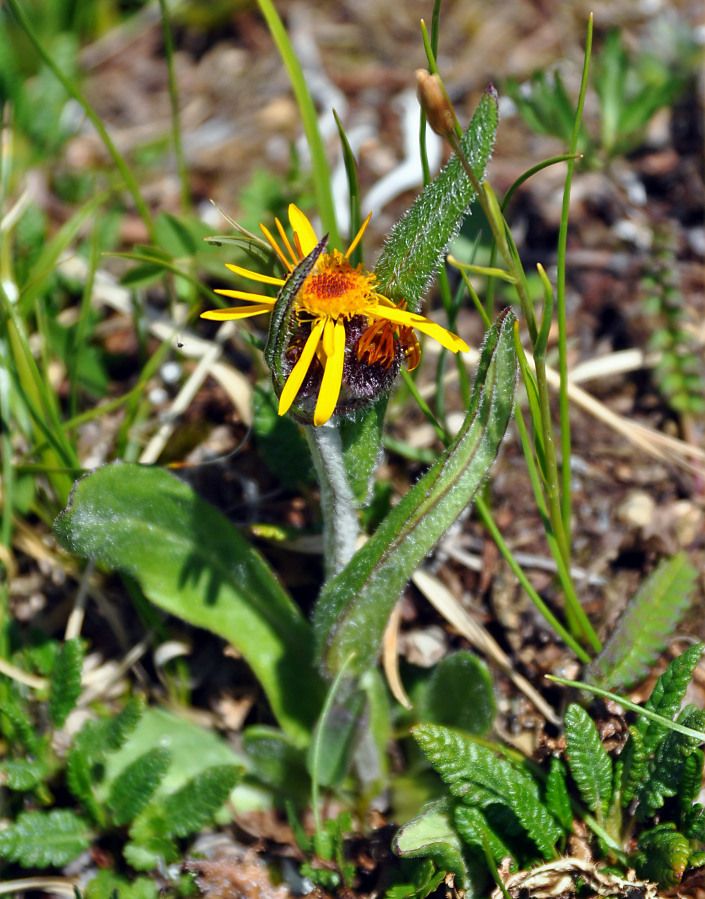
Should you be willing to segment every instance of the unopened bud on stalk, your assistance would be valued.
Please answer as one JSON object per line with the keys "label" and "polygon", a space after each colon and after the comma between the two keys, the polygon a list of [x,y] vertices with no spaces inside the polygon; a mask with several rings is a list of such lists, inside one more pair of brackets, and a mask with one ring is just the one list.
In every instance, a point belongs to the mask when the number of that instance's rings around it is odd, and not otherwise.
{"label": "unopened bud on stalk", "polygon": [[422,108],[432,129],[443,138],[454,134],[455,122],[455,115],[441,80],[437,74],[431,74],[426,70],[420,69],[416,70],[417,89],[417,95]]}

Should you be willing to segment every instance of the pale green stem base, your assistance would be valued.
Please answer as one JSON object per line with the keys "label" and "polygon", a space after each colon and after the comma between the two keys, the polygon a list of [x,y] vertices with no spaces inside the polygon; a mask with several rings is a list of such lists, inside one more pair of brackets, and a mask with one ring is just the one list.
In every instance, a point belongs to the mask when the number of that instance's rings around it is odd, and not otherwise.
{"label": "pale green stem base", "polygon": [[308,426],[306,432],[321,490],[321,504],[323,519],[324,561],[325,575],[327,580],[342,570],[354,554],[356,541],[359,533],[359,525],[354,496],[349,484],[345,469],[341,439],[337,426],[330,421],[320,427]]}

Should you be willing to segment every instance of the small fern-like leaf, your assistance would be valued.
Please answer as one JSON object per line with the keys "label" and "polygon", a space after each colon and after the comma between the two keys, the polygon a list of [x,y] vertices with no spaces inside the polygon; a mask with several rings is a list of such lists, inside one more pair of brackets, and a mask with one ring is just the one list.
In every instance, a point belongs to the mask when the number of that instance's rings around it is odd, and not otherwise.
{"label": "small fern-like leaf", "polygon": [[4,783],[9,789],[23,792],[31,790],[38,786],[47,774],[47,766],[41,762],[36,760],[17,759],[19,760],[7,760],[0,764],[0,774]]}
{"label": "small fern-like leaf", "polygon": [[241,769],[235,766],[226,765],[209,768],[186,783],[183,787],[166,797],[164,801],[168,832],[170,836],[184,837],[198,830],[205,824],[211,821],[215,813],[223,806],[241,774]]}
{"label": "small fern-like leaf", "polygon": [[621,798],[622,804],[625,808],[633,799],[638,789],[645,781],[648,775],[648,754],[645,750],[642,733],[634,726],[630,726],[629,731],[629,736],[620,757],[621,767]]}
{"label": "small fern-like leaf", "polygon": [[118,714],[112,717],[87,722],[77,735],[74,746],[83,752],[86,758],[92,761],[100,761],[110,752],[116,751],[120,748],[137,725],[144,710],[144,699],[140,697],[131,697]]}
{"label": "small fern-like leaf", "polygon": [[516,870],[516,858],[499,833],[491,827],[486,817],[479,809],[460,804],[456,807],[454,818],[458,832],[465,842],[472,846],[477,846],[482,852],[488,847],[496,863],[500,864],[506,857],[512,860],[512,870]]}
{"label": "small fern-like leaf", "polygon": [[570,798],[567,787],[565,767],[560,759],[552,756],[550,768],[546,783],[545,794],[545,804],[551,813],[566,831],[570,831],[573,819]]}
{"label": "small fern-like leaf", "polygon": [[113,781],[107,803],[114,822],[118,826],[122,826],[134,820],[152,797],[168,768],[171,760],[171,753],[166,748],[155,748],[140,756],[124,768]]}
{"label": "small fern-like leaf", "polygon": [[81,676],[84,654],[83,641],[79,636],[65,641],[58,654],[50,682],[49,699],[49,716],[53,726],[58,729],[63,726],[68,716],[75,706],[81,691]]}
{"label": "small fern-like leaf", "polygon": [[675,830],[671,824],[663,824],[643,833],[639,838],[637,853],[633,861],[639,878],[657,882],[664,888],[669,889],[680,883],[690,855],[690,849],[687,839]]}
{"label": "small fern-like leaf", "polygon": [[46,812],[37,811],[20,813],[15,823],[0,832],[0,856],[6,860],[16,862],[25,867],[44,867],[65,865],[90,846],[93,836],[86,822],[72,811],[63,809]]}
{"label": "small fern-like leaf", "polygon": [[691,603],[698,575],[683,552],[670,559],[663,560],[643,584],[629,603],[601,653],[586,670],[585,678],[588,683],[597,684],[611,690],[628,689],[646,676],[667,645],[669,640]]}
{"label": "small fern-like leaf", "polygon": [[683,811],[688,811],[699,795],[702,785],[705,762],[705,754],[702,749],[695,746],[685,760],[678,790],[679,805]]}
{"label": "small fern-like leaf", "polygon": [[[643,821],[654,815],[656,810],[662,807],[666,798],[677,795],[683,777],[687,758],[696,750],[697,738],[670,731],[659,744],[649,767],[649,775],[642,787],[637,793],[639,804],[638,815]],[[678,717],[678,723],[696,730],[702,730],[705,720],[705,711],[689,704]]]}
{"label": "small fern-like leaf", "polygon": [[565,717],[566,756],[572,775],[587,806],[600,817],[608,810],[612,792],[612,762],[601,741],[596,726],[585,710],[575,703],[568,707]]}
{"label": "small fern-like leaf", "polygon": [[40,739],[32,724],[24,699],[19,697],[11,685],[6,683],[4,690],[3,702],[0,708],[0,730],[5,740],[12,744],[18,744],[27,750],[33,755],[37,755],[40,747]]}
{"label": "small fern-like leaf", "polygon": [[[672,661],[658,680],[651,695],[644,705],[645,708],[669,719],[673,719],[680,706],[695,669],[701,657],[704,647],[702,643],[693,645]],[[636,725],[642,735],[645,749],[649,754],[654,752],[668,730],[658,722],[640,715]]]}
{"label": "small fern-like leaf", "polygon": [[509,808],[546,860],[555,857],[555,844],[561,835],[561,830],[539,798],[538,786],[533,779],[519,768],[498,757],[487,748],[476,743],[467,735],[436,725],[428,725],[415,727],[412,733],[434,768],[448,785],[452,793],[467,805],[482,808],[495,804]]}

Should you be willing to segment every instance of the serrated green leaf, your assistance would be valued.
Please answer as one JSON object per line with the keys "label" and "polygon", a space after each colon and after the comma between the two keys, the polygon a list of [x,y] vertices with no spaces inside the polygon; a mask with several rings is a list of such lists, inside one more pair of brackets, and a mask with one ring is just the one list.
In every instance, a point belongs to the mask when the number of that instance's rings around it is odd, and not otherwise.
{"label": "serrated green leaf", "polygon": [[75,746],[80,749],[86,758],[92,761],[103,759],[107,753],[119,750],[139,723],[145,708],[145,702],[143,697],[139,696],[130,698],[116,715],[98,720],[92,720],[87,722],[78,734],[75,741]]}
{"label": "serrated green leaf", "polygon": [[85,750],[77,743],[72,747],[67,756],[66,763],[66,784],[73,796],[78,800],[94,822],[103,823],[103,814],[94,794],[94,785],[99,778],[95,773],[97,758],[89,756]]}
{"label": "serrated green leaf", "polygon": [[567,832],[571,831],[573,819],[571,804],[566,782],[566,774],[565,767],[560,759],[556,757],[552,757],[545,790],[545,803],[548,810]]}
{"label": "serrated green leaf", "polygon": [[470,411],[454,441],[437,462],[386,517],[375,534],[353,557],[347,566],[323,588],[314,611],[314,624],[318,648],[324,669],[333,676],[354,652],[351,674],[362,672],[375,662],[389,616],[406,583],[417,566],[447,529],[468,506],[497,453],[512,411],[516,364],[512,332],[514,317],[508,309],[488,332],[477,377]]}
{"label": "serrated green leaf", "polygon": [[103,870],[87,883],[83,899],[158,899],[160,892],[159,886],[153,878],[141,876],[130,880],[117,874],[111,870]]}
{"label": "serrated green leaf", "polygon": [[643,736],[636,726],[629,726],[629,737],[619,759],[622,764],[620,789],[622,805],[626,807],[632,800],[640,787],[648,776],[648,754],[644,746]]}
{"label": "serrated green leaf", "polygon": [[637,853],[633,861],[639,878],[654,881],[666,889],[676,886],[681,880],[688,862],[690,851],[688,841],[669,824],[656,826],[639,837]]}
{"label": "serrated green leaf", "polygon": [[[639,800],[638,815],[642,820],[650,818],[664,803],[665,799],[678,793],[685,767],[686,760],[696,748],[698,742],[696,738],[670,731],[664,737],[658,745],[649,766],[648,775],[635,796]],[[677,721],[687,727],[702,731],[705,721],[705,711],[689,704],[679,716]]]}
{"label": "serrated green leaf", "polygon": [[146,805],[159,785],[171,761],[171,754],[166,748],[155,748],[147,752],[125,767],[112,783],[107,803],[115,825],[122,826],[132,821]]}
{"label": "serrated green leaf", "polygon": [[588,808],[599,816],[607,812],[612,794],[612,762],[601,741],[596,726],[585,710],[577,704],[573,703],[568,707],[565,717],[566,758],[572,775]]}
{"label": "serrated green leaf", "polygon": [[486,735],[492,727],[496,711],[492,680],[486,665],[476,656],[465,650],[461,650],[444,658],[434,669],[419,704],[419,720],[457,728],[478,736]]}
{"label": "serrated green leaf", "polygon": [[507,807],[546,859],[554,858],[556,854],[554,847],[561,834],[561,830],[540,800],[537,785],[531,777],[505,759],[499,758],[488,748],[472,741],[468,735],[435,725],[420,725],[411,731],[432,766],[448,785],[452,794],[468,805],[483,808],[496,804]]}
{"label": "serrated green leaf", "polygon": [[23,867],[35,867],[62,866],[71,861],[92,844],[93,836],[86,821],[68,809],[56,809],[49,812],[34,811],[20,813],[15,823],[0,832],[0,856],[9,861],[17,862]]}
{"label": "serrated green leaf", "polygon": [[683,811],[690,810],[692,804],[699,796],[703,780],[703,769],[705,765],[705,754],[701,748],[695,746],[686,758],[678,790],[679,803]]}
{"label": "serrated green leaf", "polygon": [[203,826],[212,821],[214,815],[225,803],[241,774],[241,768],[225,765],[210,768],[193,778],[183,787],[165,798],[163,803],[167,825],[166,833],[170,836],[184,837],[199,830]]}
{"label": "serrated green leaf", "polygon": [[123,847],[123,854],[127,862],[137,870],[147,871],[176,861],[180,856],[179,849],[169,833],[169,823],[165,809],[157,802],[149,805],[135,820],[131,825],[129,831],[130,841]]}
{"label": "serrated green leaf", "polygon": [[49,716],[53,726],[57,728],[62,727],[70,713],[74,708],[81,692],[81,675],[84,655],[83,642],[79,636],[65,642],[59,652],[50,682],[49,701]]}
{"label": "serrated green leaf", "polygon": [[1,731],[5,739],[12,743],[18,743],[33,754],[37,754],[40,744],[40,739],[34,728],[24,699],[19,697],[9,684],[5,689],[0,715]]}
{"label": "serrated green leaf", "polygon": [[456,879],[455,883],[458,889],[466,889],[468,885],[468,869],[461,842],[453,823],[453,811],[455,804],[451,799],[443,799],[426,806],[418,815],[399,829],[393,839],[393,848],[395,853],[406,858],[416,858],[421,857],[433,859],[439,869],[454,872]]}
{"label": "serrated green leaf", "polygon": [[[704,644],[698,643],[690,647],[672,661],[658,680],[644,707],[666,718],[673,719],[680,706],[695,669],[702,655]],[[636,725],[642,736],[647,753],[653,753],[667,731],[665,727],[657,722],[640,715]]]}
{"label": "serrated green leaf", "polygon": [[698,574],[683,552],[670,559],[662,561],[633,597],[600,654],[585,671],[585,681],[610,689],[629,689],[644,678],[662,653],[691,603]]}
{"label": "serrated green leaf", "polygon": [[235,645],[254,670],[282,727],[304,744],[322,704],[323,683],[311,665],[311,628],[262,557],[247,543],[224,516],[198,496],[192,488],[161,469],[118,463],[100,469],[76,483],[69,506],[58,518],[54,528],[61,544],[78,555],[96,558],[135,577],[151,602],[192,624],[209,629]]}
{"label": "serrated green leaf", "polygon": [[17,760],[6,760],[0,764],[0,772],[3,777],[3,782],[9,789],[19,791],[28,791],[33,789],[41,783],[47,773],[47,766],[40,761],[21,759]]}
{"label": "serrated green leaf", "polygon": [[513,853],[497,831],[492,829],[486,817],[479,809],[461,804],[455,807],[454,821],[460,835],[468,844],[477,847],[484,852],[486,847],[489,849],[496,863],[500,865],[506,858],[512,862],[512,870],[516,870],[516,859]]}

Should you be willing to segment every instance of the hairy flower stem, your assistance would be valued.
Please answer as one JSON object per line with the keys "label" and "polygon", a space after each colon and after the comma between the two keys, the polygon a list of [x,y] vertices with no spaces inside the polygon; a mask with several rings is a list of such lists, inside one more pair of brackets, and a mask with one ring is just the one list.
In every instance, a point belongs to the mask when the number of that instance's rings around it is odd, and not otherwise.
{"label": "hairy flower stem", "polygon": [[355,551],[355,545],[359,531],[359,523],[353,494],[346,475],[341,439],[337,425],[328,420],[323,426],[306,426],[306,432],[321,490],[321,505],[323,520],[324,568],[326,581],[340,572],[348,563]]}

